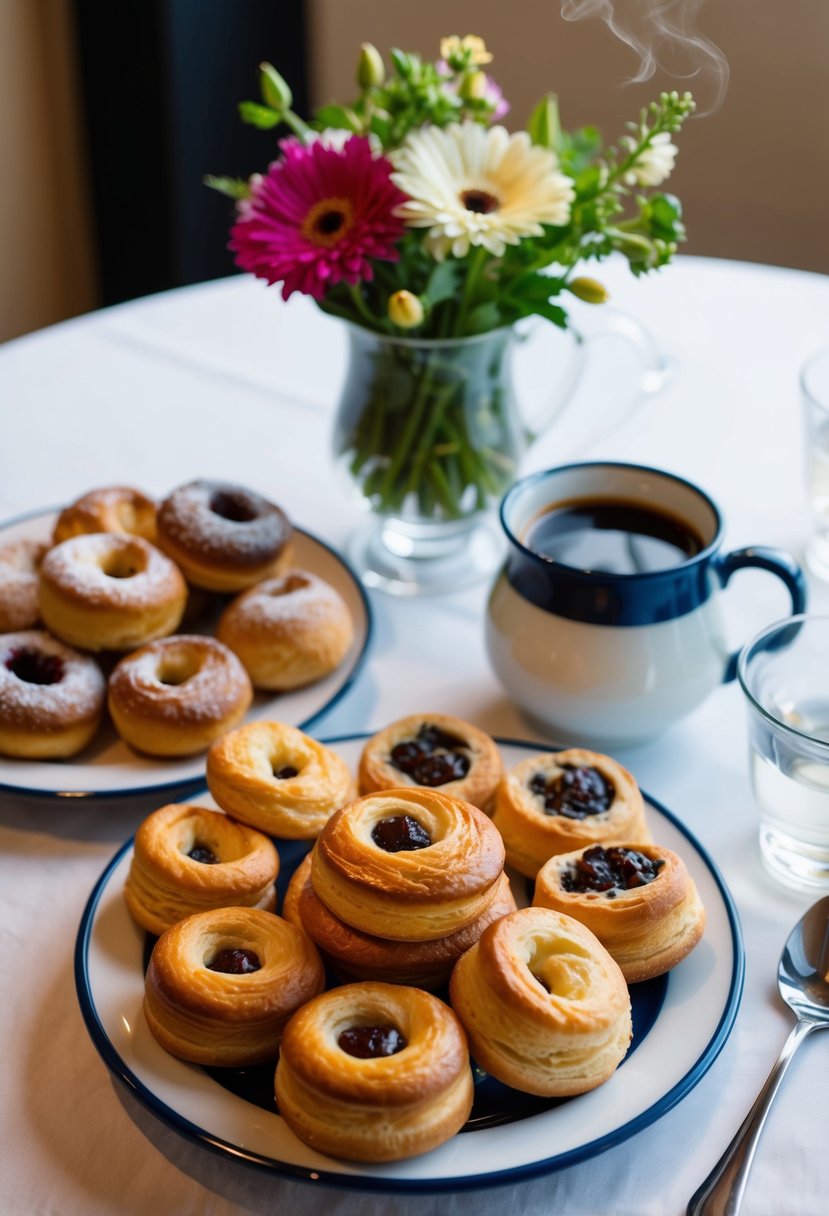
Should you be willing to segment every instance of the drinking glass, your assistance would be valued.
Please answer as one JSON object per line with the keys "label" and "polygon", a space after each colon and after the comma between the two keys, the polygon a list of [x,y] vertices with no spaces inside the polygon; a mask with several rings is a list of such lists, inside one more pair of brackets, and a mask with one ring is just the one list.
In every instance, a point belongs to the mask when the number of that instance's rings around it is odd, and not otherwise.
{"label": "drinking glass", "polygon": [[813,524],[813,532],[806,551],[806,559],[809,567],[820,579],[829,580],[829,347],[811,357],[802,368],[800,380],[802,404],[806,487]]}
{"label": "drinking glass", "polygon": [[799,889],[829,889],[829,617],[800,614],[770,626],[744,647],[738,662],[738,677],[747,705],[751,783],[760,814],[759,840],[762,859],[768,871],[785,885]]}

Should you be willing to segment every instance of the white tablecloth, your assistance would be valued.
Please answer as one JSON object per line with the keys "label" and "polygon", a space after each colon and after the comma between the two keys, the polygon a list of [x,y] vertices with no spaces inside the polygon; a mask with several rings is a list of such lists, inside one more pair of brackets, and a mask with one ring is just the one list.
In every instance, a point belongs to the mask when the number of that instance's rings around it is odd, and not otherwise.
{"label": "white tablecloth", "polygon": [[[733,683],[716,691],[702,708],[656,743],[618,753],[646,789],[683,819],[718,863],[740,910],[747,958],[744,1000],[733,1033],[711,1070],[684,1100],[657,1122],[601,1156],[540,1179],[468,1194],[411,1197],[350,1194],[289,1182],[213,1155],[169,1130],[114,1084],[86,1034],[73,990],[72,955],[76,930],[89,891],[106,862],[150,808],[147,804],[51,803],[0,795],[0,1034],[5,1062],[0,1073],[0,1210],[11,1213],[229,1213],[287,1211],[349,1213],[570,1213],[574,1216],[671,1216],[679,1214],[740,1123],[784,1040],[792,1018],[776,995],[776,962],[788,929],[812,900],[777,889],[760,869],[739,689]],[[0,518],[69,500],[92,486],[125,481],[159,494],[195,476],[220,477],[254,486],[285,505],[297,522],[342,548],[358,519],[357,508],[331,474],[328,433],[346,348],[341,329],[300,299],[285,307],[272,289],[240,277],[159,296],[75,320],[8,344],[0,353]],[[829,342],[829,279],[805,273],[701,259],[681,259],[660,275],[634,282],[618,264],[601,268],[618,306],[640,319],[678,361],[671,386],[617,426],[598,422],[600,405],[625,371],[623,351],[598,347],[571,407],[528,457],[526,470],[588,455],[660,465],[695,480],[717,499],[726,517],[726,545],[776,544],[800,556],[809,526],[802,483],[797,372],[805,356]],[[499,689],[487,665],[481,636],[485,586],[459,595],[407,602],[373,592],[375,627],[371,659],[358,681],[314,730],[321,736],[376,729],[404,713],[433,708],[468,718],[496,735],[538,738]],[[772,1112],[749,1183],[745,1216],[825,1216],[829,1175],[825,1146],[829,1060],[828,1044],[817,1035],[803,1046]],[[735,645],[786,610],[786,594],[768,575],[748,571],[733,580],[726,599]],[[812,581],[811,608],[829,611],[829,592]]]}

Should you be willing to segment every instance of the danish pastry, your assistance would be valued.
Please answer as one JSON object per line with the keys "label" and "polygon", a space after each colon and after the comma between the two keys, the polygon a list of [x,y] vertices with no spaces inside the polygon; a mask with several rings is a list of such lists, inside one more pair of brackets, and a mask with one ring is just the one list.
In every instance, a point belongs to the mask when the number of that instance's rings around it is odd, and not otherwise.
{"label": "danish pastry", "polygon": [[361,932],[336,917],[315,894],[311,880],[311,858],[309,854],[294,872],[288,887],[282,911],[284,917],[304,930],[316,944],[325,960],[339,977],[349,980],[383,980],[390,983],[414,985],[426,989],[437,988],[447,983],[456,960],[478,939],[485,928],[496,919],[516,909],[507,875],[500,876],[497,895],[483,914],[464,928],[443,938],[413,942],[393,941]]}
{"label": "danish pastry", "polygon": [[380,1162],[409,1158],[437,1147],[460,1130],[472,1110],[473,1084],[465,1035],[454,1013],[435,997],[416,988],[377,983],[359,983],[333,989],[309,1002],[292,1017],[283,1035],[274,1084],[279,1113],[299,1139],[316,1150],[349,1160]]}
{"label": "danish pastry", "polygon": [[591,932],[572,918],[543,907],[523,908],[494,923],[456,965],[450,981],[450,1000],[467,1032],[473,1057],[486,1072],[518,1090],[542,1096],[569,1096],[589,1091],[608,1079],[624,1057],[632,1036],[631,1004],[628,990],[619,966]]}
{"label": "danish pastry", "polygon": [[497,897],[504,860],[503,840],[487,816],[470,804],[433,789],[401,788],[360,797],[335,813],[324,827],[312,853],[311,879],[318,898],[341,920],[365,933],[395,941],[424,941],[442,938],[459,931],[483,915]]}
{"label": "danish pastry", "polygon": [[38,601],[38,589],[39,567],[48,546],[29,539],[22,539],[3,546],[0,550],[0,633],[27,630],[35,626],[39,618]]}
{"label": "danish pastry", "polygon": [[29,630],[0,635],[0,754],[33,759],[63,758],[77,754],[90,742],[100,723],[105,703],[105,680],[96,662],[88,656],[80,654],[43,631]]}
{"label": "danish pastry", "polygon": [[210,909],[229,906],[253,907],[268,911],[275,910],[275,884],[280,862],[274,845],[268,838],[220,813],[190,804],[170,804],[155,811],[142,822],[135,836],[133,856],[125,886],[125,900],[132,917],[145,931],[158,935],[187,916]]}
{"label": "danish pastry", "polygon": [[160,505],[157,520],[158,546],[179,566],[188,582],[203,589],[225,592],[240,591],[275,574],[289,563],[291,526],[283,510],[260,495],[241,486],[216,481],[198,480],[175,489]]}
{"label": "danish pastry", "polygon": [[232,907],[201,912],[176,923],[162,934],[153,949],[145,980],[144,1013],[150,1031],[163,1048],[178,1058],[208,1066],[241,1067],[265,1062],[276,1057],[283,1028],[293,1012],[318,993],[324,986],[324,971],[315,947],[303,933],[275,914],[255,909]]}
{"label": "danish pastry", "polygon": [[56,546],[46,554],[40,568],[39,605],[41,617],[49,630],[71,645],[90,650],[129,650],[175,631],[183,615],[187,594],[186,585],[177,567],[159,551],[139,537],[116,533],[97,533],[73,537]]}
{"label": "danish pastry", "polygon": [[298,729],[278,722],[257,721],[231,731],[211,747],[207,759],[207,783],[216,802],[229,814],[274,836],[287,839],[314,839],[333,813],[353,797],[353,781],[347,765],[334,751],[317,742]]}
{"label": "danish pastry", "polygon": [[148,754],[162,756],[190,755],[207,749],[214,740],[237,725],[251,704],[253,692],[248,676],[235,655],[214,638],[200,635],[175,635],[151,643],[122,658],[112,672],[108,684],[108,702],[111,715],[119,734],[133,747]]}
{"label": "danish pastry", "polygon": [[645,819],[642,795],[632,775],[612,758],[584,749],[575,748],[555,753],[540,753],[524,760],[504,776],[497,791],[493,819],[504,840],[508,865],[531,879],[549,857],[595,843],[623,843],[631,840],[650,842],[651,836]]}
{"label": "danish pastry", "polygon": [[140,491],[131,487],[114,486],[95,489],[85,494],[61,512],[54,528],[53,545],[78,535],[103,532],[125,533],[138,536],[154,544],[156,536],[156,504]]}
{"label": "danish pastry", "polygon": [[292,567],[279,576],[259,583],[237,597],[223,613],[217,628],[217,636],[238,655],[248,672],[255,687],[263,690],[284,691],[302,687],[320,679],[336,669],[345,657],[354,636],[352,619],[345,601],[335,588],[313,573]]}
{"label": "danish pastry", "polygon": [[399,787],[440,788],[441,792],[460,798],[487,812],[491,811],[494,797],[503,769],[499,751],[493,739],[480,729],[460,719],[439,713],[410,715],[388,726],[368,740],[361,755],[358,777],[361,794]]}
{"label": "danish pastry", "polygon": [[695,947],[704,932],[705,912],[696,888],[681,857],[657,843],[625,846],[594,846],[550,858],[537,874],[533,903],[569,915],[591,929],[619,965],[628,984],[648,979],[672,969]]}

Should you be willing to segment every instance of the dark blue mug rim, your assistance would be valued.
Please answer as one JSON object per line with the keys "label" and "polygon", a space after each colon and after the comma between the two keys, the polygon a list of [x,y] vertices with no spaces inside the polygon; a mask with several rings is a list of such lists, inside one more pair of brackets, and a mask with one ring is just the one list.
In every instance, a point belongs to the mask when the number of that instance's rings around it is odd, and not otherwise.
{"label": "dark blue mug rim", "polygon": [[[637,463],[605,460],[594,460],[558,465],[526,475],[514,483],[502,498],[499,511],[501,525],[509,541],[517,547],[521,553],[545,570],[558,569],[570,576],[608,585],[629,585],[674,580],[685,571],[692,572],[701,564],[708,562],[721,545],[723,537],[723,520],[719,509],[711,497],[690,479],[657,467]],[[611,573],[574,566],[543,556],[527,546],[515,535],[505,519],[509,501],[528,486],[551,476],[570,471],[602,468],[627,470],[651,474],[688,488],[706,503],[714,518],[716,529],[712,540],[696,554],[662,570],[634,573]]]}

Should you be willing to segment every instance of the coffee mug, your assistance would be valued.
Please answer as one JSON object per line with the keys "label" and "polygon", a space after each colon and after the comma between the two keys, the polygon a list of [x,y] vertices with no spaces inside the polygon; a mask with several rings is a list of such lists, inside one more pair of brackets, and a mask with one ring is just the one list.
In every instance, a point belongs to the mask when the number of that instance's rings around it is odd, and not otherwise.
{"label": "coffee mug", "polygon": [[567,740],[616,746],[637,743],[655,737],[699,705],[719,683],[735,679],[738,651],[728,651],[719,598],[734,571],[757,566],[781,578],[790,593],[793,615],[806,610],[805,579],[795,559],[780,550],[755,546],[722,553],[722,516],[712,499],[692,482],[656,468],[610,462],[584,462],[557,467],[522,478],[504,495],[499,516],[507,541],[507,559],[490,592],[486,614],[486,645],[492,667],[507,693],[529,715]]}

